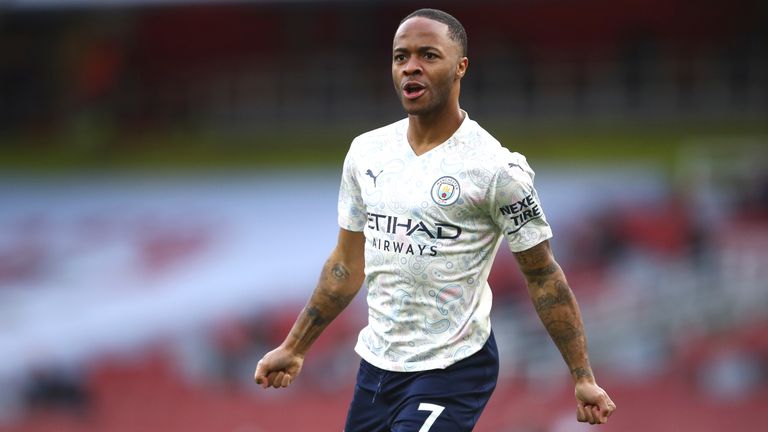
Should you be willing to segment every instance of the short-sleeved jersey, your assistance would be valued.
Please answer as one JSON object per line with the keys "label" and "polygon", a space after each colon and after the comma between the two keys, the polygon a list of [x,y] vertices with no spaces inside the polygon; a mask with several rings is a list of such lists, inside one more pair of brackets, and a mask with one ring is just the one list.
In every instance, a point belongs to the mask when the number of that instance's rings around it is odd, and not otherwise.
{"label": "short-sleeved jersey", "polygon": [[365,259],[368,311],[368,324],[360,333],[355,350],[368,362],[382,369],[393,371],[414,371],[444,368],[480,350],[489,336],[492,295],[486,279],[503,236],[513,252],[526,250],[551,237],[552,233],[533,185],[534,173],[522,155],[508,150],[464,113],[466,117],[457,131],[444,143],[419,156],[414,153],[407,140],[408,118],[355,138],[345,159],[338,203],[338,221],[341,228],[357,232],[363,231],[366,239]]}

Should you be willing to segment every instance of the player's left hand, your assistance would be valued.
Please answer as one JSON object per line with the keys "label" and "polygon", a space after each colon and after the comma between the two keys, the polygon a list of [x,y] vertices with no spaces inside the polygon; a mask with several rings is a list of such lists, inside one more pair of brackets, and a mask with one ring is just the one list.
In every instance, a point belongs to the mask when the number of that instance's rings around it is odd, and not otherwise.
{"label": "player's left hand", "polygon": [[605,391],[595,383],[591,382],[578,382],[575,388],[575,395],[577,402],[577,420],[580,422],[587,422],[591,424],[602,424],[607,423],[608,419],[616,408],[616,406]]}

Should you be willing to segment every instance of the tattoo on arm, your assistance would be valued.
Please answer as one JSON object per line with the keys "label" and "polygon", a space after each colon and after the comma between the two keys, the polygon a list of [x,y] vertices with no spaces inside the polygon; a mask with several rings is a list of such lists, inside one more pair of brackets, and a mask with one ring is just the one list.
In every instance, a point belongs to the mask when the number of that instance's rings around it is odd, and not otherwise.
{"label": "tattoo on arm", "polygon": [[544,242],[530,249],[515,254],[516,259],[523,274],[529,282],[534,281],[540,282],[558,272],[560,269],[559,265],[552,259],[551,250],[548,242]]}
{"label": "tattoo on arm", "polygon": [[548,244],[542,244],[526,251],[515,255],[527,282],[529,291],[535,309],[542,322],[564,359],[574,379],[592,378],[587,352],[587,342],[579,309],[572,291],[568,285],[561,269],[552,256]]}
{"label": "tattoo on arm", "polygon": [[333,319],[351,303],[357,291],[351,294],[337,291],[333,287],[349,283],[350,271],[341,263],[332,264],[328,262],[323,268],[318,286],[306,306],[302,311],[290,332],[290,336],[294,338],[297,348],[304,352],[316,340]]}
{"label": "tattoo on arm", "polygon": [[554,261],[552,263],[540,268],[525,268],[522,270],[524,275],[530,280],[531,279],[541,278],[549,276],[553,274],[559,270],[559,266]]}
{"label": "tattoo on arm", "polygon": [[551,251],[548,242],[544,242],[532,248],[515,254],[516,258],[522,269],[537,265],[542,262],[546,262],[550,259]]}
{"label": "tattoo on arm", "polygon": [[534,306],[538,315],[569,368],[573,379],[588,378],[592,377],[587,354],[587,343],[579,311],[571,290],[564,281],[558,279],[552,284],[547,282],[547,288],[552,287],[554,292],[544,289],[538,290],[538,295],[533,297]]}
{"label": "tattoo on arm", "polygon": [[[324,280],[332,284],[347,282],[350,276],[350,272],[342,263],[338,263],[331,265],[326,265],[323,270],[321,280]],[[327,290],[322,290],[318,289],[317,293],[321,295],[323,300],[327,300],[330,302],[330,306],[334,306],[339,309],[336,313],[341,312],[351,302],[355,295],[346,295]]]}
{"label": "tattoo on arm", "polygon": [[560,280],[556,280],[554,284],[555,291],[554,293],[544,292],[533,299],[535,310],[540,314],[559,306],[569,304],[572,300],[573,296],[571,291],[564,281]]}
{"label": "tattoo on arm", "polygon": [[325,325],[327,321],[321,314],[320,310],[313,306],[311,306],[306,309],[306,312],[311,321],[313,327],[321,326]]}
{"label": "tattoo on arm", "polygon": [[583,335],[582,331],[575,326],[572,322],[564,320],[548,320],[544,322],[546,329],[547,329],[556,345],[561,351],[566,359],[570,359],[573,351],[577,349]]}
{"label": "tattoo on arm", "polygon": [[332,303],[332,305],[338,310],[334,313],[339,313],[345,308],[349,305],[354,298],[354,295],[346,295],[329,292],[325,292],[321,294]]}
{"label": "tattoo on arm", "polygon": [[307,349],[319,336],[330,321],[327,317],[325,317],[319,308],[308,304],[303,310],[290,332],[290,336],[296,339],[296,347],[303,351]]}
{"label": "tattoo on arm", "polygon": [[578,367],[571,370],[571,374],[575,379],[586,378],[594,378],[590,367]]}
{"label": "tattoo on arm", "polygon": [[331,273],[335,279],[340,280],[344,280],[348,278],[350,274],[349,270],[345,268],[342,264],[338,263],[332,267],[331,272]]}

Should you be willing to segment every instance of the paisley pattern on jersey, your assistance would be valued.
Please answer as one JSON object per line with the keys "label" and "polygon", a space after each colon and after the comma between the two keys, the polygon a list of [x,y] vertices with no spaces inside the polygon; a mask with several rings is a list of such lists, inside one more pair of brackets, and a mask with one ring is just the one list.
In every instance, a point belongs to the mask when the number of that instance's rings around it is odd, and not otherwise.
{"label": "paisley pattern on jersey", "polygon": [[444,368],[478,351],[489,337],[492,294],[486,280],[501,239],[505,237],[511,251],[525,250],[552,236],[533,184],[534,174],[521,154],[510,152],[475,122],[466,117],[459,129],[444,143],[417,157],[407,142],[407,119],[361,135],[354,140],[344,162],[338,204],[340,227],[366,234],[365,267],[369,315],[368,324],[360,333],[356,350],[366,361],[384,370],[409,371]]}

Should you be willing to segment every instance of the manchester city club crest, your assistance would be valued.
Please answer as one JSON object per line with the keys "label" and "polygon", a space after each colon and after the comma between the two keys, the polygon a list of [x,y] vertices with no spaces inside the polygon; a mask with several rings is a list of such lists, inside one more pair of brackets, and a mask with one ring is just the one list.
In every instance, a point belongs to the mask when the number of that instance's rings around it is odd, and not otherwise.
{"label": "manchester city club crest", "polygon": [[431,193],[432,198],[435,203],[442,206],[446,206],[454,203],[459,199],[460,193],[460,186],[458,182],[455,178],[449,176],[445,176],[438,179],[433,185]]}

